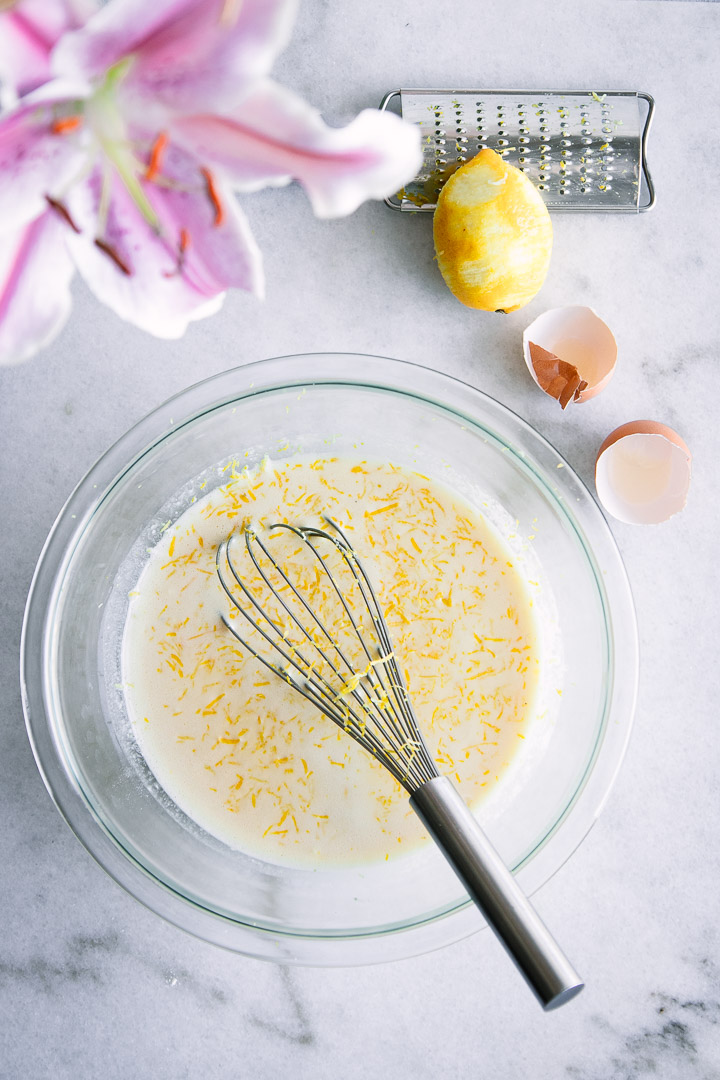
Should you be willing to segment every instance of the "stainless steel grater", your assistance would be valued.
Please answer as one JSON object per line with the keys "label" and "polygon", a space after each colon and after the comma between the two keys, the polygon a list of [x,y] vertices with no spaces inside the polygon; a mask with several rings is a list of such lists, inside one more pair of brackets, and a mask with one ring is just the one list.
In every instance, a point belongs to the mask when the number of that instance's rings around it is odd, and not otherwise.
{"label": "stainless steel grater", "polygon": [[655,192],[646,161],[646,142],[654,110],[654,99],[647,93],[633,92],[402,89],[388,92],[379,108],[397,112],[421,129],[424,158],[421,173],[400,192],[384,201],[393,209],[411,212],[433,212],[440,189],[458,165],[474,157],[482,148],[491,148],[520,169],[533,181],[551,212],[648,211],[655,203]]}

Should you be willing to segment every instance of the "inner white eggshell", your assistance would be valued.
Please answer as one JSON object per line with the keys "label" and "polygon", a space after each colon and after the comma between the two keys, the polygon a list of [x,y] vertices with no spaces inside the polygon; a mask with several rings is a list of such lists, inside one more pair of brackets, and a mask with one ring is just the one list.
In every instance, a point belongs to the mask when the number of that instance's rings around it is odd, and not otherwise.
{"label": "inner white eggshell", "polygon": [[596,489],[603,506],[617,519],[630,524],[659,524],[685,508],[689,488],[691,471],[691,453],[681,437],[666,425],[648,421],[636,421],[621,426],[608,437],[600,448],[596,464]]}
{"label": "inner white eggshell", "polygon": [[523,346],[526,363],[537,384],[528,345],[532,342],[549,351],[576,368],[580,377],[589,384],[577,397],[577,402],[588,400],[600,392],[612,376],[617,361],[617,344],[609,327],[591,308],[583,306],[570,306],[548,310],[528,326],[523,335]]}

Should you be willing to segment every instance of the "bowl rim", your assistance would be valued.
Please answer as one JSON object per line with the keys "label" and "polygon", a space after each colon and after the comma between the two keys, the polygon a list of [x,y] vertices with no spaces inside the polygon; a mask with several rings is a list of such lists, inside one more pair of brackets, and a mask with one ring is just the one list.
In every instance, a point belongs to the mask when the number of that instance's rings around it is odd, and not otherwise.
{"label": "bowl rim", "polygon": [[[29,591],[22,628],[20,662],[22,701],[28,735],[39,772],[55,805],[78,839],[104,870],[133,897],[175,925],[203,939],[247,955],[280,962],[328,966],[386,961],[423,953],[464,938],[485,925],[470,900],[408,924],[359,932],[300,933],[257,926],[200,906],[148,870],[107,830],[67,767],[53,731],[45,677],[50,665],[49,631],[56,594],[77,545],[96,509],[135,464],[165,439],[213,409],[278,390],[323,384],[396,392],[455,414],[509,447],[556,502],[577,535],[595,577],[604,611],[610,673],[603,720],[584,776],[562,815],[515,872],[519,883],[530,895],[555,875],[586,836],[605,805],[624,758],[631,732],[638,685],[638,635],[632,595],[622,559],[605,517],[589,489],[549,441],[510,408],[459,378],[412,362],[352,352],[286,354],[230,368],[190,385],[151,410],[110,446],[81,479],[58,514],[40,554]],[[552,869],[540,868],[534,851],[552,844]],[[514,449],[503,429],[530,446],[532,451]],[[492,429],[473,412],[473,405],[490,412]],[[585,524],[592,533],[592,547],[586,537]]]}

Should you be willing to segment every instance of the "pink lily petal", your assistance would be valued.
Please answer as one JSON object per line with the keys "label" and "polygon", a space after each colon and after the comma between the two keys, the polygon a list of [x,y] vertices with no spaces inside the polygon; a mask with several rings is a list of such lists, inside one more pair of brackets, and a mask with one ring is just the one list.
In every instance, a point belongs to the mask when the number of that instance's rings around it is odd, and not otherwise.
{"label": "pink lily petal", "polygon": [[[170,147],[165,156],[161,180],[165,185],[143,181],[142,187],[158,219],[158,228],[147,223],[116,173],[107,173],[109,208],[104,227],[97,221],[104,176],[99,168],[70,194],[68,208],[81,233],[68,237],[68,245],[78,268],[95,295],[121,317],[161,338],[180,338],[191,321],[213,314],[222,304],[226,288],[235,287],[262,295],[263,283],[260,253],[232,192],[212,179],[214,202],[208,192],[208,180],[194,161],[178,148]],[[213,224],[222,214],[221,224]]]}
{"label": "pink lily petal", "polygon": [[202,110],[234,105],[253,81],[267,74],[279,52],[286,46],[295,19],[296,0],[121,0],[112,0],[81,29],[65,36],[53,54],[53,69],[59,74],[81,71],[88,77],[98,77],[125,57],[134,57],[124,88],[177,110]]}
{"label": "pink lily petal", "polygon": [[51,79],[50,54],[56,43],[65,31],[80,27],[98,7],[92,0],[19,0],[7,10],[0,12],[0,79],[5,89],[10,88],[18,95],[23,95]]}
{"label": "pink lily petal", "polygon": [[28,358],[45,346],[60,332],[71,311],[70,283],[75,269],[65,247],[65,226],[52,211],[48,211],[12,234],[4,236],[0,248],[0,364],[18,363]]}
{"label": "pink lily petal", "polygon": [[389,112],[365,109],[346,128],[328,128],[318,112],[293,93],[265,79],[245,96],[240,107],[227,116],[197,115],[173,119],[172,133],[200,159],[211,162],[240,190],[255,190],[268,184],[277,185],[297,179],[307,191],[317,217],[328,218],[352,213],[366,198],[383,198],[394,193],[416,174],[421,164],[420,131]]}
{"label": "pink lily petal", "polygon": [[67,121],[69,113],[76,111],[74,101],[88,93],[88,87],[58,80],[44,86],[23,98],[17,107],[0,119],[0,235],[8,223],[14,229],[33,219],[47,209],[46,195],[56,195],[82,166],[85,138],[82,126],[62,134],[53,132],[53,124],[58,116]]}

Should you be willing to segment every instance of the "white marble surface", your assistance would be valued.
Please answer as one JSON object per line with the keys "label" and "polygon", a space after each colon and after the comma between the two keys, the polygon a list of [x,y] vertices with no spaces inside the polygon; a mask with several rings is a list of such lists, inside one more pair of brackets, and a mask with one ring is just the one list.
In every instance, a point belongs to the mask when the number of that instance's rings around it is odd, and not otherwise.
{"label": "white marble surface", "polygon": [[[718,399],[720,392],[717,60],[720,11],[714,4],[623,2],[522,6],[477,0],[389,5],[378,0],[304,0],[295,40],[276,71],[339,123],[395,85],[576,86],[647,89],[658,101],[649,157],[660,199],[651,215],[557,217],[554,261],[543,293],[527,310],[507,318],[466,311],[446,291],[432,262],[431,221],[368,204],[347,221],[317,222],[299,190],[262,193],[244,201],[266,259],[269,287],[265,304],[235,294],[215,319],[198,324],[178,343],[157,342],[117,320],[78,286],[75,315],[58,342],[29,365],[0,373],[3,533],[0,650],[3,710],[0,731],[0,1078],[14,1080],[295,1078],[424,1077],[567,1080],[714,1080],[720,1076],[720,990],[717,689]],[[96,867],[53,809],[33,762],[22,719],[17,671],[21,615],[34,564],[52,520],[75,482],[112,440],[170,393],[216,371],[261,357],[312,350],[366,351],[409,359],[458,375],[510,405],[537,426],[590,482],[594,453],[605,434],[624,420],[649,416],[677,426],[695,451],[691,499],[684,515],[655,530],[613,525],[635,591],[642,647],[642,677],[636,726],[627,760],[604,815],[575,856],[537,896],[537,903],[588,980],[584,995],[557,1013],[543,1016],[487,932],[434,955],[375,968],[289,971],[232,955],[184,935],[135,903]],[[604,396],[565,415],[528,380],[519,349],[522,327],[547,306],[589,302],[613,325],[621,348],[617,374]]]}

